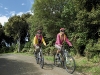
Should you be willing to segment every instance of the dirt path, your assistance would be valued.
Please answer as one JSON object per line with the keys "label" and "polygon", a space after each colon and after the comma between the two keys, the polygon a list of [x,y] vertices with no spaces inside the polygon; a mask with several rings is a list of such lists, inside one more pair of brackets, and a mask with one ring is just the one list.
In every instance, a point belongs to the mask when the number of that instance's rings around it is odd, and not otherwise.
{"label": "dirt path", "polygon": [[45,61],[44,69],[41,69],[39,65],[37,64],[36,63],[34,56],[31,56],[19,54],[0,54],[0,75],[81,75],[75,72],[74,74],[68,74],[65,70],[65,69],[57,67],[54,66],[51,62],[47,62]]}

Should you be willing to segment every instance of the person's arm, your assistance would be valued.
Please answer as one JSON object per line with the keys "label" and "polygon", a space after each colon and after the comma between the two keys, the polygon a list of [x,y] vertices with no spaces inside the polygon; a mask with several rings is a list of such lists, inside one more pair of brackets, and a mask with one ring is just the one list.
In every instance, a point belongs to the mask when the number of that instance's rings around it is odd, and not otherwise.
{"label": "person's arm", "polygon": [[46,46],[46,43],[43,37],[42,36],[42,41],[45,46]]}
{"label": "person's arm", "polygon": [[59,46],[61,46],[60,39],[60,35],[58,33],[57,36],[56,41]]}
{"label": "person's arm", "polygon": [[65,40],[69,46],[72,46],[72,44],[66,36]]}
{"label": "person's arm", "polygon": [[37,44],[37,42],[36,35],[33,40],[33,45],[36,46]]}

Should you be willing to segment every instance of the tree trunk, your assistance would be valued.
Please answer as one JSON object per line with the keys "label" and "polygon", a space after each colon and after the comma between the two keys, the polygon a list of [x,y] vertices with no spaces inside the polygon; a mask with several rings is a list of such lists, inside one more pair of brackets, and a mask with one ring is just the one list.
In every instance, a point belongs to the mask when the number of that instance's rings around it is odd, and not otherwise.
{"label": "tree trunk", "polygon": [[20,38],[19,36],[18,43],[18,51],[16,52],[20,52]]}

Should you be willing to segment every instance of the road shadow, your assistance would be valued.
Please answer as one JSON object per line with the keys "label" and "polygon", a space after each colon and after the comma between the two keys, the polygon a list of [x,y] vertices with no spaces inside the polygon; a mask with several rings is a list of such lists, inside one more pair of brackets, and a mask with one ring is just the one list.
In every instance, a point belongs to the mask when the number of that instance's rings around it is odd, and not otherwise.
{"label": "road shadow", "polygon": [[57,67],[60,68],[65,69],[65,67],[60,64],[58,65],[54,65],[54,63],[49,63],[45,62],[44,65],[43,69],[48,70],[53,70],[55,68],[53,67]]}
{"label": "road shadow", "polygon": [[12,60],[5,58],[0,58],[0,75],[42,75],[41,71],[40,73],[37,67],[35,67],[35,65],[31,63],[24,62],[22,61]]}
{"label": "road shadow", "polygon": [[54,66],[52,63],[49,63],[45,62],[44,65],[43,69],[46,70],[53,70]]}

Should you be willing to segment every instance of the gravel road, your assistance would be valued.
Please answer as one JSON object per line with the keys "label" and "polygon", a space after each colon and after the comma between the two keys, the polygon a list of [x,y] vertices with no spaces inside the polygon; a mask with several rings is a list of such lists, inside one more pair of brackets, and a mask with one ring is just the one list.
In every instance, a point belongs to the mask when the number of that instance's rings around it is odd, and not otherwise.
{"label": "gravel road", "polygon": [[65,69],[59,67],[55,67],[52,62],[49,62],[45,61],[45,64],[43,69],[40,68],[39,64],[36,64],[36,62],[34,56],[32,56],[21,54],[0,54],[0,75],[82,75],[75,72],[74,74],[70,74],[66,72],[68,71],[65,71]]}

